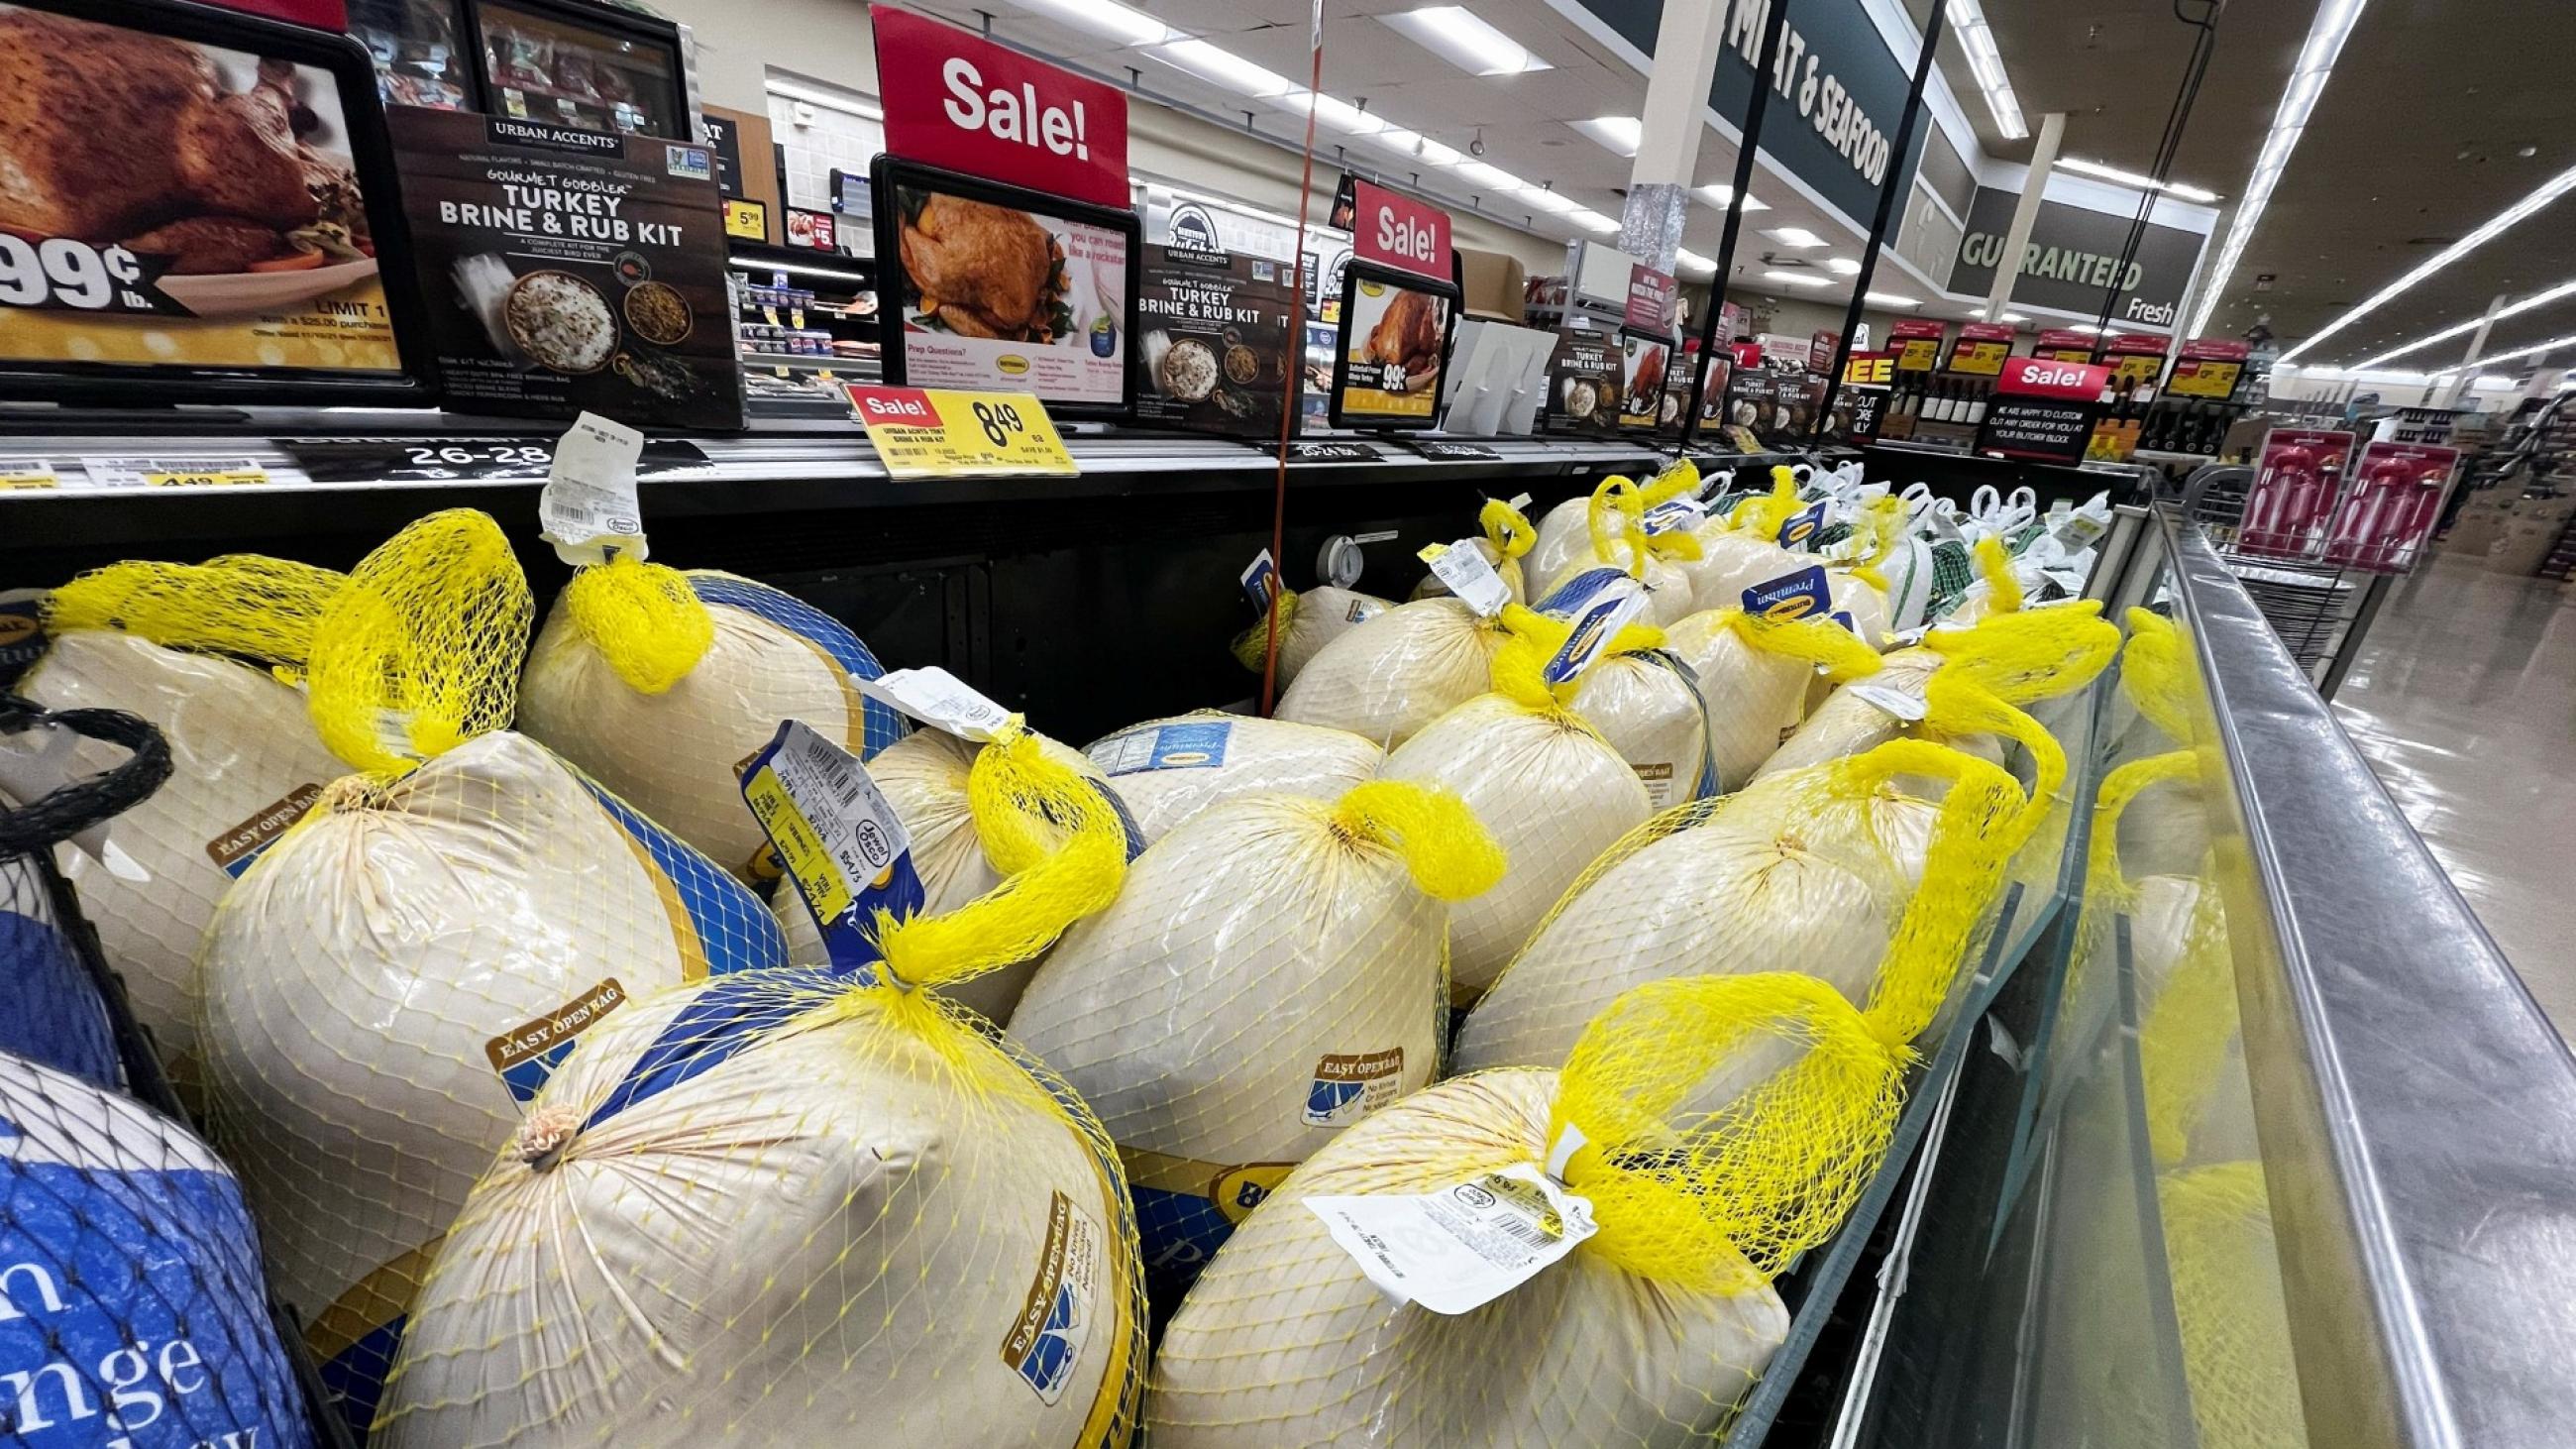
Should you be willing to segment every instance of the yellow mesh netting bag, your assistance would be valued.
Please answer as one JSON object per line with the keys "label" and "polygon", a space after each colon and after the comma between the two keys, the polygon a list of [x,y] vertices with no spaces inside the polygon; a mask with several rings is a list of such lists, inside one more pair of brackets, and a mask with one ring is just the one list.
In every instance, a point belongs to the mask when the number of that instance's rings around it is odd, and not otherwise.
{"label": "yellow mesh netting bag", "polygon": [[1749,615],[1737,606],[1692,614],[1667,630],[1667,645],[1691,668],[1709,708],[1708,743],[1720,790],[1740,789],[1801,724],[1811,682],[1820,677],[1838,682],[1875,675],[1882,666],[1878,653],[1828,617],[1777,619]]}
{"label": "yellow mesh netting bag", "polygon": [[[1276,602],[1278,642],[1277,684],[1284,689],[1334,640],[1394,607],[1390,600],[1330,584],[1303,591],[1280,590]],[[1263,670],[1270,645],[1270,625],[1266,616],[1236,636],[1230,647],[1239,663],[1256,674]]]}
{"label": "yellow mesh netting bag", "polygon": [[1707,707],[1694,672],[1669,646],[1666,632],[1650,624],[1626,625],[1603,650],[1603,657],[1584,673],[1571,704],[1632,767],[1646,788],[1652,809],[1659,809],[1716,792],[1716,771],[1708,748]]}
{"label": "yellow mesh netting bag", "polygon": [[979,783],[1017,824],[1008,879],[952,913],[873,921],[880,962],[851,976],[803,969],[748,974],[649,995],[622,1011],[557,1072],[472,1193],[421,1291],[373,1443],[403,1447],[909,1442],[1089,1449],[1128,1442],[1142,1378],[1145,1318],[1132,1215],[1114,1149],[1081,1099],[1029,1055],[932,991],[1027,957],[1119,893],[1124,830],[1105,800],[1053,757],[1006,736],[978,759]]}
{"label": "yellow mesh netting bag", "polygon": [[1580,687],[1579,681],[1550,686],[1541,671],[1570,635],[1568,623],[1511,605],[1503,613],[1510,640],[1493,659],[1492,689],[1446,713],[1389,754],[1383,777],[1456,792],[1492,834],[1509,863],[1502,883],[1451,911],[1451,984],[1461,1005],[1481,995],[1567,885],[1602,851],[1652,813],[1647,792],[1636,772],[1588,721],[1561,701]]}
{"label": "yellow mesh netting bag", "polygon": [[343,1413],[363,1429],[401,1330],[403,1313],[451,1219],[565,1052],[641,993],[703,977],[785,964],[784,944],[764,905],[721,869],[528,738],[496,727],[506,720],[533,607],[499,528],[480,513],[455,511],[423,518],[368,556],[324,613],[311,648],[309,705],[317,732],[361,772],[325,786],[314,809],[261,853],[217,908],[202,949],[199,1036],[217,1145],[239,1168],[281,1296],[292,1306]]}
{"label": "yellow mesh netting bag", "polygon": [[1729,514],[1711,516],[1692,531],[1700,547],[1700,558],[1680,565],[1691,583],[1694,612],[1739,606],[1744,588],[1783,576],[1817,560],[1782,547],[1776,540],[1781,527],[1803,508],[1793,475],[1787,467],[1773,468],[1773,492],[1740,501]]}
{"label": "yellow mesh netting bag", "polygon": [[[1892,1040],[1910,1040],[1929,1020],[1995,894],[2002,863],[2019,844],[2023,797],[2008,775],[1981,761],[1934,744],[1897,740],[1859,757],[1769,781],[1760,789],[1659,814],[1608,849],[1574,882],[1459,1030],[1459,1069],[1562,1063],[1586,1020],[1632,986],[1675,977],[1746,974],[1793,966],[1860,1005],[1885,996],[1901,1027]],[[1888,793],[1888,782],[1913,775],[1951,782],[1938,806]],[[1931,1009],[1912,998],[1928,991]]]}
{"label": "yellow mesh netting bag", "polygon": [[[1479,523],[1483,536],[1471,543],[1496,572],[1506,588],[1511,602],[1528,602],[1523,560],[1537,544],[1537,528],[1520,510],[1502,499],[1488,499],[1480,510]],[[1410,597],[1415,599],[1449,596],[1451,591],[1436,573],[1427,572]]]}
{"label": "yellow mesh netting bag", "polygon": [[[1909,1052],[1874,1037],[1836,992],[1806,977],[1776,973],[1655,983],[1623,996],[1588,1029],[1563,1071],[1510,1068],[1445,1081],[1379,1112],[1318,1151],[1257,1209],[1194,1288],[1162,1340],[1145,1413],[1157,1449],[1230,1449],[1293,1445],[1678,1446],[1711,1442],[1785,1335],[1789,1318],[1767,1283],[1791,1257],[1835,1231],[1885,1149]],[[1564,1188],[1588,1201],[1598,1233],[1483,1306],[1453,1316],[1390,1300],[1334,1241],[1308,1198],[1443,1193],[1505,1170],[1559,1172]],[[1741,1054],[1772,1044],[1793,1045],[1795,1066],[1745,1091],[1715,1085]]]}
{"label": "yellow mesh netting bag", "polygon": [[2157,1197],[2194,1426],[2203,1449],[2308,1449],[2309,1439],[2287,1313],[2279,1250],[2261,1164],[2253,1160],[2235,1160],[2158,1176]]}
{"label": "yellow mesh netting bag", "polygon": [[[344,771],[309,723],[303,693],[285,678],[300,673],[311,649],[314,626],[347,579],[344,574],[275,558],[234,554],[199,565],[130,562],[82,575],[52,593],[44,604],[45,652],[18,684],[17,691],[48,709],[113,708],[145,718],[161,731],[172,752],[172,775],[158,791],[105,825],[101,857],[67,842],[56,849],[56,863],[82,899],[108,964],[124,979],[135,1013],[184,1092],[194,1095],[197,1074],[195,954],[220,899],[236,877]],[[82,739],[73,756],[75,769],[92,774],[122,762],[121,748]]]}
{"label": "yellow mesh netting bag", "polygon": [[1391,750],[1447,711],[1488,689],[1492,659],[1507,635],[1499,619],[1482,618],[1456,598],[1427,598],[1393,608],[1340,635],[1322,649],[1284,693],[1274,714],[1279,719],[1346,730]]}
{"label": "yellow mesh netting bag", "polygon": [[1536,593],[1542,601],[1589,571],[1606,568],[1623,571],[1647,588],[1650,617],[1656,623],[1672,623],[1690,611],[1694,591],[1679,563],[1700,556],[1700,545],[1687,529],[1649,535],[1643,521],[1646,510],[1696,490],[1699,475],[1687,463],[1642,487],[1626,477],[1606,478],[1585,503],[1584,533],[1552,556],[1544,538],[1531,558],[1534,577],[1543,581]]}
{"label": "yellow mesh netting bag", "polygon": [[1454,794],[1389,780],[1359,784],[1331,802],[1284,794],[1252,794],[1208,805],[1139,857],[1116,904],[1072,930],[1038,970],[1011,1023],[1014,1036],[1061,1072],[1094,1108],[1124,1155],[1135,1186],[1154,1301],[1166,1311],[1260,1193],[1341,1128],[1434,1079],[1446,1026],[1445,940],[1453,906],[1493,888],[1505,862],[1484,828]]}
{"label": "yellow mesh netting bag", "polygon": [[576,571],[535,638],[520,685],[518,726],[692,845],[749,881],[776,878],[759,826],[740,798],[737,766],[764,745],[780,720],[797,718],[867,760],[904,734],[899,715],[861,695],[856,683],[884,672],[863,642],[839,621],[777,589],[715,571],[680,571],[624,556]]}

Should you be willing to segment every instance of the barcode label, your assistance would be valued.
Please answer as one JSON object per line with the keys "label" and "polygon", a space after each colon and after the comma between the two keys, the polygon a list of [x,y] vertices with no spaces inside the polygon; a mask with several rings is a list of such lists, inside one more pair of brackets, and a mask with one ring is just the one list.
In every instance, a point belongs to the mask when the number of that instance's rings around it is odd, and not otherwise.
{"label": "barcode label", "polygon": [[918,907],[918,881],[907,859],[909,837],[897,814],[852,754],[798,720],[783,721],[771,744],[755,755],[741,783],[742,794],[771,841],[787,876],[812,911],[836,963],[855,967],[874,957],[872,948],[838,938],[858,933],[837,930],[868,907],[883,905]]}
{"label": "barcode label", "polygon": [[1317,1195],[1302,1200],[1372,1283],[1394,1298],[1443,1314],[1463,1314],[1494,1300],[1561,1259],[1595,1232],[1589,1200],[1569,1192],[1531,1163],[1516,1163],[1425,1194]]}

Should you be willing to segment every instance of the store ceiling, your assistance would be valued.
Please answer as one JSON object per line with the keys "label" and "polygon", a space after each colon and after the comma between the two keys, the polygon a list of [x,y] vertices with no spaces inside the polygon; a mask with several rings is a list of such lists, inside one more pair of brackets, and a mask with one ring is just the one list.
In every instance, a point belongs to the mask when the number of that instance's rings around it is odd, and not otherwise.
{"label": "store ceiling", "polygon": [[[2565,57],[2576,52],[2576,7],[2559,0],[2364,0],[2365,7],[2207,330],[2236,336],[2263,320],[2291,346],[2576,163],[2576,88],[2565,80]],[[1984,0],[1984,9],[2031,127],[2050,110],[2069,114],[2061,153],[2138,171],[2148,170],[2194,37],[2167,0]],[[2218,43],[2170,177],[2233,197],[2246,184],[2314,15],[2317,0],[2234,0],[2220,17]],[[2322,343],[2301,362],[2345,366],[2481,313],[2496,293],[2526,296],[2576,278],[2576,195],[2533,216]],[[2498,324],[2489,353],[2576,333],[2576,295]],[[1966,67],[1945,47],[1944,66],[1991,154],[2026,159],[2030,142],[2006,143],[1995,132]],[[2418,371],[2457,363],[2466,344],[2461,337],[2384,364]]]}
{"label": "store ceiling", "polygon": [[[1470,75],[1372,17],[1418,8],[1437,0],[1326,0],[1323,91],[1462,152],[1481,136],[1483,162],[1553,189],[1605,217],[1618,217],[1632,163],[1569,127],[1568,122],[1642,112],[1646,78],[1541,0],[1470,0],[1473,12],[1549,62],[1552,68],[1502,78]],[[974,28],[991,14],[994,33],[1006,41],[1120,80],[1130,76],[1140,91],[1242,125],[1281,141],[1301,136],[1303,117],[1166,65],[1145,52],[1004,1],[919,0],[920,8]],[[1776,183],[1757,180],[1751,193],[1772,209],[1747,217],[1736,265],[1736,289],[1838,306],[1849,302],[1850,283],[1821,269],[1825,257],[1858,258],[1861,240],[1850,228]],[[1303,86],[1310,75],[1305,0],[1130,0],[1138,8]],[[1318,128],[1319,157],[1340,143],[1353,163],[1397,180],[1418,171],[1425,189],[1453,203],[1474,196],[1479,209],[1553,238],[1593,235],[1567,220],[1486,194],[1450,170],[1398,160],[1369,144]],[[1723,212],[1694,199],[1683,245],[1707,257],[1718,251]],[[1697,182],[1724,185],[1732,180],[1734,149],[1711,130],[1701,142]],[[1829,248],[1801,250],[1780,246],[1762,233],[1792,226],[1832,239]],[[1873,290],[1925,298],[1930,290],[1884,265]],[[1774,268],[1830,279],[1822,288],[1767,286],[1761,273]],[[1937,307],[1922,315],[1962,315],[1959,309]]]}

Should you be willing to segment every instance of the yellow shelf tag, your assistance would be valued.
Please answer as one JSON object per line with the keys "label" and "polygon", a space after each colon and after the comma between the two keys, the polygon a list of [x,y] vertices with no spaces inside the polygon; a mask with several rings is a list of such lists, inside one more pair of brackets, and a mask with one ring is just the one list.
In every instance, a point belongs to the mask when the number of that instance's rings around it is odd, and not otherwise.
{"label": "yellow shelf tag", "polygon": [[1079,470],[1041,402],[1034,394],[892,387],[852,384],[845,389],[853,415],[864,427],[891,477],[914,478],[1077,474]]}

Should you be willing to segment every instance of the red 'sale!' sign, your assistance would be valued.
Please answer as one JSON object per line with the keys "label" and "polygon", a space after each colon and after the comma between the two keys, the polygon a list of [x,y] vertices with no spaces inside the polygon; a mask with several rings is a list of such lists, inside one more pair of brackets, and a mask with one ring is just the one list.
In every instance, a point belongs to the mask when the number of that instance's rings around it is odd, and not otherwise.
{"label": "red 'sale!' sign", "polygon": [[1452,280],[1450,220],[1444,210],[1362,180],[1354,180],[1354,257],[1366,262],[1419,275],[1446,284]]}
{"label": "red 'sale!' sign", "polygon": [[2000,394],[2043,397],[2088,403],[2096,402],[2111,380],[2110,367],[2037,357],[2014,357],[2005,361],[1996,386]]}
{"label": "red 'sale!' sign", "polygon": [[1129,206],[1126,97],[1118,89],[1063,71],[950,26],[880,5],[872,13],[888,153],[962,173],[1123,210]]}

